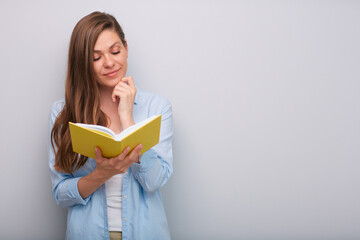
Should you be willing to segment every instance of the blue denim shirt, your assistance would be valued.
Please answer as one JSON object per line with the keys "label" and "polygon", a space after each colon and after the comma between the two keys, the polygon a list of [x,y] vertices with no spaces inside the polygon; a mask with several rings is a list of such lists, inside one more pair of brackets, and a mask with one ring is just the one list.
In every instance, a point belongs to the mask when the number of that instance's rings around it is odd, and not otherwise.
{"label": "blue denim shirt", "polygon": [[[141,155],[140,164],[134,163],[131,166],[123,175],[122,208],[122,231],[124,240],[139,240],[144,239],[149,240],[153,239],[155,240],[170,239],[170,234],[160,192],[160,188],[167,182],[173,170],[172,163],[173,159],[172,154],[172,110],[170,102],[165,98],[143,91],[138,89],[135,100],[133,111],[134,122],[138,122],[153,115],[162,114],[162,118],[159,144]],[[92,172],[96,167],[96,163],[94,159],[89,158],[84,166],[72,174],[62,173],[55,170],[53,166],[55,161],[54,152],[51,146],[50,139],[50,134],[54,121],[62,109],[64,104],[64,99],[54,102],[49,117],[49,139],[48,152],[50,173],[52,184],[52,193],[58,205],[68,208],[66,239],[83,240],[96,239],[109,239],[107,210],[105,186],[104,184],[88,197],[84,199],[80,196],[77,185],[80,178]]]}

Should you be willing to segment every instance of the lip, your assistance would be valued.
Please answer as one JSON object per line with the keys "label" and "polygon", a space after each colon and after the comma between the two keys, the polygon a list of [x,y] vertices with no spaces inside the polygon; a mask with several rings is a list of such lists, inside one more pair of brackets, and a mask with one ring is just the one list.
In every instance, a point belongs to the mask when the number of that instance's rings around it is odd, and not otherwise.
{"label": "lip", "polygon": [[104,74],[103,75],[107,77],[112,77],[116,76],[118,72],[120,69]]}

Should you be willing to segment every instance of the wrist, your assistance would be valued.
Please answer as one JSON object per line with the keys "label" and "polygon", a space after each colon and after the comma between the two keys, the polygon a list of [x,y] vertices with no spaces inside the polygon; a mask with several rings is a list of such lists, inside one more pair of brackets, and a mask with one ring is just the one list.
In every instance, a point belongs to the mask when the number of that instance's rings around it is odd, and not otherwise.
{"label": "wrist", "polygon": [[109,179],[112,177],[105,174],[100,170],[98,168],[94,168],[96,169],[91,173],[92,175],[93,180],[97,182],[104,183]]}
{"label": "wrist", "polygon": [[134,119],[133,121],[132,115],[131,117],[122,119],[123,118],[120,118],[121,126],[122,124],[122,129],[124,130],[129,127],[135,124]]}

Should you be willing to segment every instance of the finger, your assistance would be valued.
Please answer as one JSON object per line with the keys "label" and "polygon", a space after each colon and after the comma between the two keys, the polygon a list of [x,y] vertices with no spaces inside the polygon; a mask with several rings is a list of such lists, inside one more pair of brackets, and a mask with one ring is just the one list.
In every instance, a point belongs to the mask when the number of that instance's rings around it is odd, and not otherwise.
{"label": "finger", "polygon": [[124,77],[120,80],[123,82],[124,82],[129,85],[129,81],[133,78],[130,76],[126,76],[128,77]]}
{"label": "finger", "polygon": [[131,152],[129,156],[132,160],[133,161],[137,161],[137,160],[140,155],[141,151],[143,147],[142,144],[138,144]]}
{"label": "finger", "polygon": [[116,95],[117,92],[128,92],[130,95],[133,91],[133,90],[130,86],[123,82],[119,82],[114,88],[112,94],[112,95]]}
{"label": "finger", "polygon": [[95,159],[98,163],[99,162],[102,160],[102,152],[100,148],[96,146],[95,149]]}
{"label": "finger", "polygon": [[117,98],[117,96],[114,90],[116,89],[114,89],[111,96],[113,102],[116,102]]}
{"label": "finger", "polygon": [[131,91],[132,89],[130,85],[129,85],[125,82],[119,82],[116,87],[118,89],[125,89]]}
{"label": "finger", "polygon": [[120,99],[121,100],[117,102],[119,105],[119,107],[122,106],[124,107],[126,104],[126,108],[130,108],[131,106],[132,104],[133,106],[134,100],[134,96],[127,92],[118,91],[115,93],[116,97]]}
{"label": "finger", "polygon": [[141,151],[143,148],[142,144],[139,144],[139,146],[137,150],[137,153],[135,157],[134,162],[139,163],[141,163],[139,161],[141,153]]}
{"label": "finger", "polygon": [[118,155],[118,159],[121,160],[122,160],[126,157],[130,150],[130,148],[128,145],[122,152],[122,153]]}
{"label": "finger", "polygon": [[128,89],[126,89],[122,87],[115,87],[113,90],[112,94],[111,98],[112,96],[112,101],[115,102],[116,102],[117,98],[120,98],[125,96],[121,94],[127,94],[127,95],[131,94],[130,90]]}
{"label": "finger", "polygon": [[126,77],[125,77],[121,80],[128,83],[127,84],[133,89],[136,90],[136,89],[133,78],[130,76]]}
{"label": "finger", "polygon": [[124,90],[116,90],[115,92],[114,90],[113,96],[114,94],[114,98],[119,98],[120,100],[129,99],[129,100],[133,98],[132,97],[131,93],[128,92],[130,91]]}
{"label": "finger", "polygon": [[111,97],[112,97],[112,101],[115,102],[116,102],[117,98],[118,97],[119,97],[117,93],[117,92],[120,88],[119,87],[121,82],[122,84],[121,80],[113,89]]}
{"label": "finger", "polygon": [[129,161],[126,157],[130,150],[130,148],[128,145],[122,152],[121,154],[120,154],[116,157],[111,160],[114,160],[115,162],[116,167],[115,168],[116,170],[122,172],[120,173],[124,173],[131,164],[131,162],[129,165]]}
{"label": "finger", "polygon": [[138,144],[136,147],[136,152],[137,150],[138,155],[140,155],[142,148],[143,150],[143,145],[142,144]]}

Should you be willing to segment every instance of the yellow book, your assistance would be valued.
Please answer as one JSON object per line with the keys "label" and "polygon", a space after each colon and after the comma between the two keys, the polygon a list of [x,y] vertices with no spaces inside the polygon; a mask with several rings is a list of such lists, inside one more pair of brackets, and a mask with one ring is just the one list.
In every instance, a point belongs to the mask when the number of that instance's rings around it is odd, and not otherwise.
{"label": "yellow book", "polygon": [[69,125],[73,150],[75,152],[91,158],[95,158],[95,147],[97,146],[102,150],[102,154],[104,157],[111,158],[117,156],[123,151],[125,147],[129,146],[131,151],[135,146],[141,143],[143,146],[141,154],[148,150],[159,143],[161,119],[161,115],[155,115],[144,120],[126,129],[119,134],[115,134],[112,130],[106,127],[97,125],[77,123],[69,122]]}

